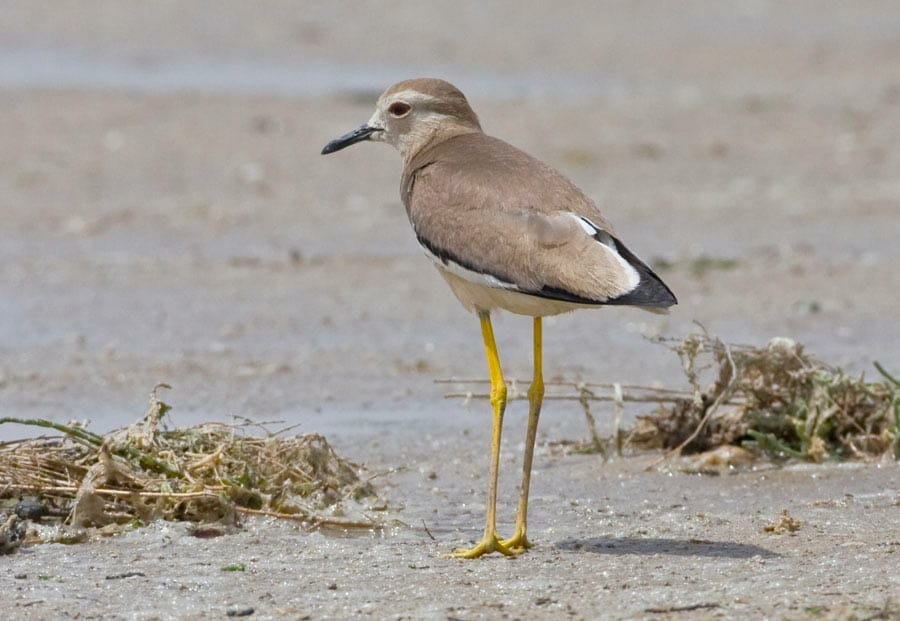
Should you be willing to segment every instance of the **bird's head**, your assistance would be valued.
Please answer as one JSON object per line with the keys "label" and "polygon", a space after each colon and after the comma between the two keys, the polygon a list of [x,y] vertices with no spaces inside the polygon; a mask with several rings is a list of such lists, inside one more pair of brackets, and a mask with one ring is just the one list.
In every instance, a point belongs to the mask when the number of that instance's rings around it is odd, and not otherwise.
{"label": "bird's head", "polygon": [[387,89],[377,100],[375,112],[366,124],[328,143],[322,150],[322,154],[328,154],[365,140],[384,142],[395,146],[407,160],[427,145],[461,134],[481,131],[478,119],[462,92],[448,82],[438,79],[422,78],[400,82]]}

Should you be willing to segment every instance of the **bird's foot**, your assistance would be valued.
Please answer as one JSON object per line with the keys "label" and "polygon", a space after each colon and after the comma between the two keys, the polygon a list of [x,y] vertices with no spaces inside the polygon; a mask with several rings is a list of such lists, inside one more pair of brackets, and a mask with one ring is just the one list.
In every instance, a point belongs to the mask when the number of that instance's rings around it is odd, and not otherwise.
{"label": "bird's foot", "polygon": [[512,549],[506,545],[495,535],[486,535],[479,543],[472,548],[460,548],[449,554],[448,556],[453,558],[470,559],[478,558],[488,553],[498,552],[506,556],[513,556],[523,551],[525,548],[517,549]]}
{"label": "bird's foot", "polygon": [[524,530],[519,530],[517,529],[514,535],[507,539],[500,541],[500,544],[510,550],[517,554],[521,553],[534,546],[527,538]]}

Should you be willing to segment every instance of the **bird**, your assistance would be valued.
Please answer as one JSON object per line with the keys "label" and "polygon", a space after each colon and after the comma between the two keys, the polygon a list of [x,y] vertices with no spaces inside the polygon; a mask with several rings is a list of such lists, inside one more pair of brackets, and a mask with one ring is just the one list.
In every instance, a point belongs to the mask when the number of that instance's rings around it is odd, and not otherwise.
{"label": "bird", "polygon": [[[663,313],[678,301],[667,284],[621,242],[594,202],[560,172],[510,144],[483,132],[479,119],[462,92],[449,82],[434,78],[417,78],[393,84],[377,100],[374,113],[365,124],[327,143],[320,153],[327,155],[363,141],[388,143],[399,151],[403,164],[400,188],[401,199],[418,242],[463,306],[479,319],[491,385],[489,399],[493,413],[489,483],[484,533],[474,547],[457,549],[450,556],[472,559],[491,553],[516,555],[533,546],[527,535],[528,501],[535,440],[544,393],[542,362],[543,341],[542,318],[581,309],[624,304]],[[502,540],[497,534],[496,513],[500,446],[507,391],[490,318],[498,310],[533,318],[533,376],[527,393],[529,404],[522,475],[513,536]]]}

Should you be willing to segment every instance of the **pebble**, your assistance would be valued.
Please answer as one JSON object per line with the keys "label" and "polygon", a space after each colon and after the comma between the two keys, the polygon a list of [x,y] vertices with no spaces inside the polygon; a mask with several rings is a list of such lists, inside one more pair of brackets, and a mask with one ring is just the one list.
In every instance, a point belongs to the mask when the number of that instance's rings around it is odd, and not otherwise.
{"label": "pebble", "polygon": [[254,607],[246,606],[234,605],[236,606],[231,606],[226,609],[226,615],[229,617],[243,617],[252,615],[255,611]]}

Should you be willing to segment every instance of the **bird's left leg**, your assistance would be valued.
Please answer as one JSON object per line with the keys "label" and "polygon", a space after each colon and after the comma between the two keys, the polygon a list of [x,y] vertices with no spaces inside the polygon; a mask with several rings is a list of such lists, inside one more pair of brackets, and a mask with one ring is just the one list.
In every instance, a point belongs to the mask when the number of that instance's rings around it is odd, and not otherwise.
{"label": "bird's left leg", "polygon": [[502,424],[506,404],[507,390],[500,363],[489,314],[482,311],[479,315],[491,382],[490,402],[493,410],[493,428],[491,444],[491,460],[489,492],[486,513],[486,522],[483,536],[480,542],[473,548],[456,550],[451,555],[458,558],[476,558],[491,552],[499,552],[507,556],[514,553],[498,539],[496,528],[496,508]]}
{"label": "bird's left leg", "polygon": [[544,392],[544,386],[542,372],[542,317],[535,317],[533,331],[534,363],[533,379],[528,391],[529,405],[525,450],[523,462],[523,474],[514,533],[512,537],[502,541],[502,544],[517,552],[532,547],[526,536],[528,501],[534,449],[539,418]]}

